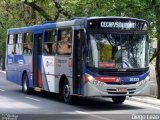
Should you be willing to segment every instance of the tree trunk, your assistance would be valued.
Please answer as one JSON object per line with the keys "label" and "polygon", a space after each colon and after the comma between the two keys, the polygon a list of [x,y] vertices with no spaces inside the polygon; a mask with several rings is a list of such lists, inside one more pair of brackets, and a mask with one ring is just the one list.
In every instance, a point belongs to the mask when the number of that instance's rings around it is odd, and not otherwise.
{"label": "tree trunk", "polygon": [[0,54],[0,71],[2,68],[2,56]]}
{"label": "tree trunk", "polygon": [[[156,73],[157,85],[158,89],[157,98],[160,99],[160,54],[158,54],[156,58]],[[157,26],[156,24],[157,31],[157,36],[156,34],[157,37],[157,41],[158,39],[157,44],[157,51],[159,51],[160,47],[160,24],[159,23],[160,21],[157,21]]]}
{"label": "tree trunk", "polygon": [[[160,99],[160,65],[159,67],[160,59],[160,55],[157,55],[156,60],[156,73],[157,85],[158,89],[157,98]],[[157,44],[157,49],[160,48],[160,41],[158,41]]]}

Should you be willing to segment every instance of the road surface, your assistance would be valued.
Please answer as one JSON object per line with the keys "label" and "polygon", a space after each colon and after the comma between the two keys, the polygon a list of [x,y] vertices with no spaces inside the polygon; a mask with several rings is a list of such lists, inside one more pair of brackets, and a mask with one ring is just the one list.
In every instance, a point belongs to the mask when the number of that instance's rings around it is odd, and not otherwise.
{"label": "road surface", "polygon": [[[74,105],[68,105],[59,100],[57,95],[55,94],[48,93],[44,92],[40,93],[36,92],[31,95],[27,95],[23,94],[21,90],[21,86],[19,86],[6,80],[5,75],[5,73],[0,73],[0,119],[6,120],[6,118],[15,118],[15,120],[21,120],[36,119],[41,120],[46,119],[59,119],[63,120],[64,119],[71,120],[75,119],[92,120],[133,120],[133,119],[137,120],[143,117],[148,119],[150,116],[150,118],[154,116],[160,119],[160,106],[152,105],[145,103],[138,102],[131,100],[127,100],[122,104],[120,105],[112,103],[111,99],[109,98],[79,98],[77,103]],[[139,113],[139,116],[135,115]]]}

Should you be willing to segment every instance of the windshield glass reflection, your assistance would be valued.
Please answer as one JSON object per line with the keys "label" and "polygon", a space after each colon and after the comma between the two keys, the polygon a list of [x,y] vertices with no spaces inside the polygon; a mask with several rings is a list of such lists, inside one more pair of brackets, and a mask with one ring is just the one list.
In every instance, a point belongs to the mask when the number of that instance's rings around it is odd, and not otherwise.
{"label": "windshield glass reflection", "polygon": [[121,34],[109,33],[102,31],[91,31],[93,32],[89,32],[88,48],[86,60],[88,66],[99,68],[143,68],[148,67],[148,46],[147,35],[141,34]]}

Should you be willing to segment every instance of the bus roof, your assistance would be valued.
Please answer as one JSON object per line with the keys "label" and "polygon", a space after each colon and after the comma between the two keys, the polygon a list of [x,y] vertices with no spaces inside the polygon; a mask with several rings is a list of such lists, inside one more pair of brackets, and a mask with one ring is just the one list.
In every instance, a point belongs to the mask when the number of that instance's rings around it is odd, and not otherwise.
{"label": "bus roof", "polygon": [[114,16],[109,16],[105,17],[75,17],[68,21],[58,22],[48,22],[37,25],[23,27],[17,28],[12,28],[7,30],[7,34],[19,33],[28,32],[39,30],[48,29],[50,29],[58,27],[59,29],[59,27],[70,26],[81,25],[83,24],[84,26],[85,21],[96,19],[127,19],[141,21],[148,23],[146,20],[135,18],[128,17]]}
{"label": "bus roof", "polygon": [[109,19],[125,19],[138,20],[142,21],[147,22],[146,20],[137,18],[129,17],[115,16],[106,16],[98,17],[100,16],[96,16],[92,17],[75,17],[71,18],[71,20],[80,19],[84,19],[82,20],[86,19],[84,20],[98,19],[104,19],[102,18],[106,19],[104,18]]}
{"label": "bus roof", "polygon": [[58,27],[68,26],[72,26],[79,25],[81,24],[82,20],[69,20],[71,21],[56,22],[50,23],[52,22],[47,23],[43,23],[38,25],[29,26],[17,28],[12,28],[7,30],[7,34],[20,33],[34,31],[46,29],[50,29]]}

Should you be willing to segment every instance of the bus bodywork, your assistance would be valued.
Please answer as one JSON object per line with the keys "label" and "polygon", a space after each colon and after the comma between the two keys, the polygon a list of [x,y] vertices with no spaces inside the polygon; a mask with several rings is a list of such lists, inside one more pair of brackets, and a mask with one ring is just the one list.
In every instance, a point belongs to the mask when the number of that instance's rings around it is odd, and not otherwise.
{"label": "bus bodywork", "polygon": [[[92,17],[90,18],[79,18],[64,22],[48,23],[26,27],[10,29],[7,31],[6,72],[7,81],[8,80],[23,86],[23,91],[33,88],[61,94],[66,102],[70,103],[72,95],[91,96],[108,96],[113,97],[141,95],[149,95],[149,50],[147,30],[148,24],[145,20],[125,17]],[[70,34],[70,43],[67,45],[70,46],[70,52],[66,53],[67,49],[64,48],[62,53],[60,52],[59,47],[62,43],[61,39],[65,36],[66,32]],[[53,43],[55,46],[55,51],[51,53],[45,53],[45,45],[52,45],[52,52],[53,50]],[[25,52],[26,47],[27,45],[27,49],[31,48],[30,52]],[[27,80],[26,84],[22,83]]]}

